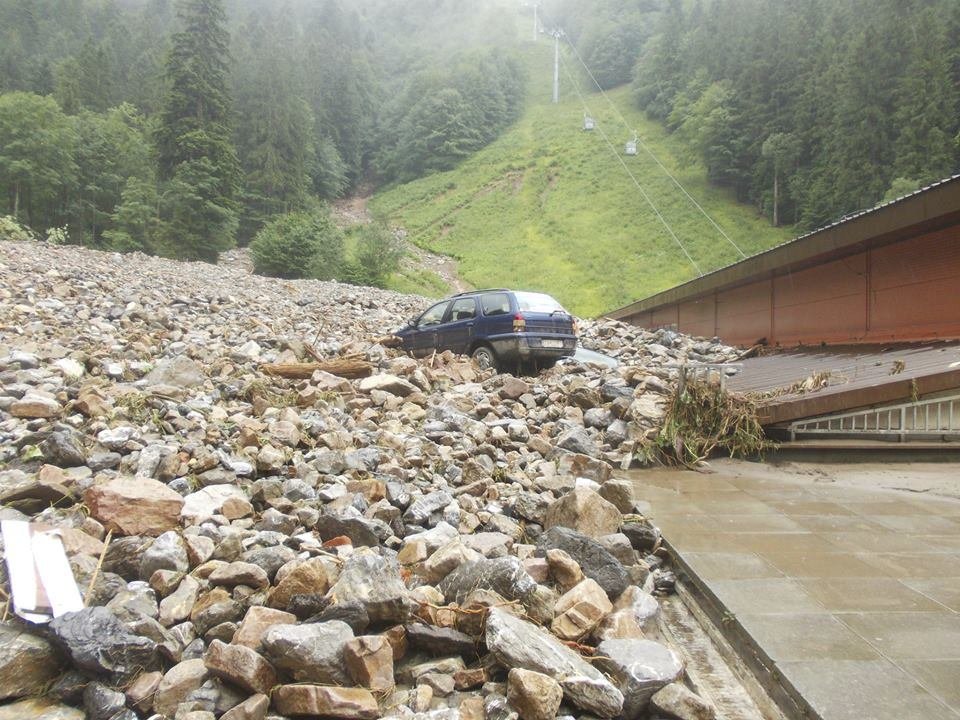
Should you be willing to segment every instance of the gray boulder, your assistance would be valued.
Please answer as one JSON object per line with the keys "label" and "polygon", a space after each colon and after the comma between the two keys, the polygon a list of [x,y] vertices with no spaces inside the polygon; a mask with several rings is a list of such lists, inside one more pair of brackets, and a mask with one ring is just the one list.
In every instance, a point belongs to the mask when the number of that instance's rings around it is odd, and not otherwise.
{"label": "gray boulder", "polygon": [[626,720],[633,720],[641,716],[646,709],[652,695],[665,686],[679,679],[683,671],[683,662],[675,651],[657,642],[640,639],[616,639],[603,641],[597,648],[597,666],[609,675],[619,686],[624,695],[623,716]]}
{"label": "gray boulder", "polygon": [[611,718],[619,715],[624,704],[624,696],[603,674],[562,643],[555,637],[539,627],[498,608],[492,608],[488,616],[485,637],[487,646],[500,664],[509,669],[518,668],[535,671],[549,676],[559,682],[567,699],[575,705],[601,718]]}
{"label": "gray boulder", "polygon": [[264,655],[277,668],[289,672],[297,681],[346,685],[351,685],[351,679],[347,673],[343,653],[344,645],[355,636],[353,631],[346,623],[335,620],[316,624],[290,625],[277,625],[269,629],[262,639],[261,648]]}

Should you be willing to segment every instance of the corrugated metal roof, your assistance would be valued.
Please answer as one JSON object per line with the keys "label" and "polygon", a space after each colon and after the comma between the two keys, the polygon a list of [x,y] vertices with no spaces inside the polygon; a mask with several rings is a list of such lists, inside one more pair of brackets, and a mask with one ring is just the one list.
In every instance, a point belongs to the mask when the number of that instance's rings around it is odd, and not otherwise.
{"label": "corrugated metal roof", "polygon": [[960,387],[960,341],[896,346],[839,346],[775,353],[743,361],[743,371],[728,379],[728,388],[737,392],[770,395],[762,402],[764,419],[772,422],[810,416],[807,412],[830,412],[875,404],[909,396],[914,392],[936,392],[949,387]]}

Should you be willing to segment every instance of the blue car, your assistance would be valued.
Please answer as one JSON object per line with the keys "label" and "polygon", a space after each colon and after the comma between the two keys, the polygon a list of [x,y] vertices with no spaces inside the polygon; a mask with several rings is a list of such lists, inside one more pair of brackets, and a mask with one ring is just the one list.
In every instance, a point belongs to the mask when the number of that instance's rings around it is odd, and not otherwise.
{"label": "blue car", "polygon": [[488,289],[459,294],[435,304],[395,333],[401,340],[403,349],[418,357],[437,351],[449,350],[458,354],[470,355],[482,369],[493,367],[508,370],[531,364],[537,369],[552,367],[559,359],[573,355],[577,346],[575,319],[553,298],[547,294],[499,289]]}

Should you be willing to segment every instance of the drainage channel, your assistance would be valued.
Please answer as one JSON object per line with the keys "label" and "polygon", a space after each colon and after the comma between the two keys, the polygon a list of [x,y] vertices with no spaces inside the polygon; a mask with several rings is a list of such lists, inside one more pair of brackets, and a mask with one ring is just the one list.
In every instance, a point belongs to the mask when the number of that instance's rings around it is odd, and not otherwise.
{"label": "drainage channel", "polygon": [[695,692],[715,706],[717,720],[787,720],[782,713],[708,616],[686,584],[678,581],[675,594],[661,600],[661,630],[668,641],[684,658],[688,683]]}

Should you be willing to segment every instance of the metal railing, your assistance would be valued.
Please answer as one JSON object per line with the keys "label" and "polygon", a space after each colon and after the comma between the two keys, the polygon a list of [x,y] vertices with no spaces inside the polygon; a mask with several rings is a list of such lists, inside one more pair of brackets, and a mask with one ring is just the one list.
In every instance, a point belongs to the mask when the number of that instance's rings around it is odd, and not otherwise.
{"label": "metal railing", "polygon": [[896,436],[902,441],[908,436],[960,436],[960,394],[889,406],[794,421],[788,427],[791,441],[795,440],[798,434]]}

